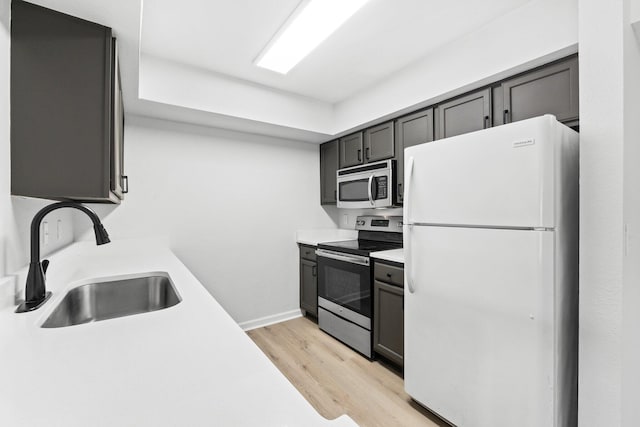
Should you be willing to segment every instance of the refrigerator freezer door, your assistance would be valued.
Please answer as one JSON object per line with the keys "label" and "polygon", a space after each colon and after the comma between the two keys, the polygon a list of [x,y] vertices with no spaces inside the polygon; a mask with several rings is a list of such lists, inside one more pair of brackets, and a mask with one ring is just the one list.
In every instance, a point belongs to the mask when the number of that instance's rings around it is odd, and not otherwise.
{"label": "refrigerator freezer door", "polygon": [[405,389],[414,399],[459,427],[526,427],[557,426],[554,408],[556,390],[554,331],[554,232],[546,231],[414,226],[407,229],[412,246],[410,257],[405,260],[405,275],[413,279],[414,293],[405,288]]}
{"label": "refrigerator freezer door", "polygon": [[404,220],[409,223],[468,225],[505,227],[554,228],[554,179],[557,179],[558,154],[563,152],[559,146],[563,141],[562,132],[574,132],[558,123],[552,115],[540,117],[407,148],[405,152],[405,182],[406,186]]}

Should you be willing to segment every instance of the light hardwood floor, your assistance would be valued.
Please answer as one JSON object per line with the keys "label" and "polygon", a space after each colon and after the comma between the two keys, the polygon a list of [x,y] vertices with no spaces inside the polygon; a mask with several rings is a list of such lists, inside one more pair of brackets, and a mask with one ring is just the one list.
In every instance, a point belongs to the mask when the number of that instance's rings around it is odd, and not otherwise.
{"label": "light hardwood floor", "polygon": [[404,392],[403,381],[398,372],[380,362],[371,362],[346,346],[320,330],[316,323],[303,317],[247,332],[252,339],[321,415],[328,419],[333,419],[346,413],[362,427],[428,427],[448,425],[418,405]]}

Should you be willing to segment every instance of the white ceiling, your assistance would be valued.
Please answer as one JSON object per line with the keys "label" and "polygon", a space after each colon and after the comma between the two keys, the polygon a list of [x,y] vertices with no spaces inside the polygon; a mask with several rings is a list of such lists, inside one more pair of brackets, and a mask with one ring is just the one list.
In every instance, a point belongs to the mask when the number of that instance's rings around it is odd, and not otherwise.
{"label": "white ceiling", "polygon": [[[144,0],[140,46],[142,53],[199,68],[246,82],[309,97],[331,104],[342,101],[428,55],[432,51],[472,32],[511,10],[520,7],[530,0],[371,0],[357,13],[322,44],[285,76],[254,66],[253,61],[300,2],[297,0]],[[499,49],[499,46],[487,46],[487,49]]]}

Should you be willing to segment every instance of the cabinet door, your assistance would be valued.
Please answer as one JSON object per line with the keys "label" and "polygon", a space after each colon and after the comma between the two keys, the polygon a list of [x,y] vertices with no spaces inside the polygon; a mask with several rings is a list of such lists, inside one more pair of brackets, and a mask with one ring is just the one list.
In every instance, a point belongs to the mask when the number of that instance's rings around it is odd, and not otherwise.
{"label": "cabinet door", "polygon": [[404,303],[403,288],[391,285],[375,280],[374,283],[374,350],[378,353],[401,366],[403,365],[404,353]]}
{"label": "cabinet door", "polygon": [[404,150],[405,148],[419,144],[433,141],[434,134],[433,123],[433,108],[425,110],[403,117],[396,120],[396,158],[397,170],[396,168],[397,203],[403,203],[404,165]]}
{"label": "cabinet door", "polygon": [[394,155],[394,136],[393,121],[390,121],[365,130],[364,138],[365,162],[372,162],[392,158]]}
{"label": "cabinet door", "polygon": [[343,168],[351,166],[355,166],[363,163],[363,139],[362,132],[358,132],[358,133],[344,137],[339,140],[339,150],[340,154],[339,163],[339,167]]}
{"label": "cabinet door", "polygon": [[337,200],[337,178],[336,173],[339,165],[338,148],[338,140],[334,140],[323,144],[320,147],[320,168],[321,204],[336,204]]}
{"label": "cabinet door", "polygon": [[485,89],[464,96],[439,105],[437,108],[436,139],[440,139],[475,131],[490,127],[491,119],[490,89]]}
{"label": "cabinet door", "polygon": [[114,111],[115,94],[114,87],[117,68],[111,29],[103,26],[22,1],[14,1],[12,5],[11,36],[11,193],[16,195],[54,199],[119,203],[121,194],[116,186],[120,183],[110,175],[113,171],[111,157],[116,115],[121,115],[120,110]]}
{"label": "cabinet door", "polygon": [[575,57],[570,60],[550,65],[540,69],[506,81],[502,83],[504,104],[503,121],[507,123],[547,114],[554,114],[558,121],[566,122],[578,119],[579,97],[578,92],[578,59]]}
{"label": "cabinet door", "polygon": [[111,166],[110,177],[110,189],[119,199],[123,199],[128,190],[128,176],[124,175],[124,113],[120,74],[119,70],[118,47],[115,38],[112,39],[114,69],[112,70],[113,98],[113,115],[112,119],[113,123],[113,131],[111,137],[111,155],[110,162]]}
{"label": "cabinet door", "polygon": [[317,317],[317,263],[303,259],[300,259],[300,308],[313,315]]}

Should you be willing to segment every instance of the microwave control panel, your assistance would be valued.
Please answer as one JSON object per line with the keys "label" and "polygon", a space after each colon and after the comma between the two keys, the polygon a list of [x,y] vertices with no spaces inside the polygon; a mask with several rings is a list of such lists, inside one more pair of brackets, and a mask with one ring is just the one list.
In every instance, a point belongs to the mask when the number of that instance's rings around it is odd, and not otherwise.
{"label": "microwave control panel", "polygon": [[382,176],[378,177],[375,177],[377,193],[376,192],[375,198],[376,200],[380,199],[384,199],[387,198],[388,190],[388,177],[386,176]]}

